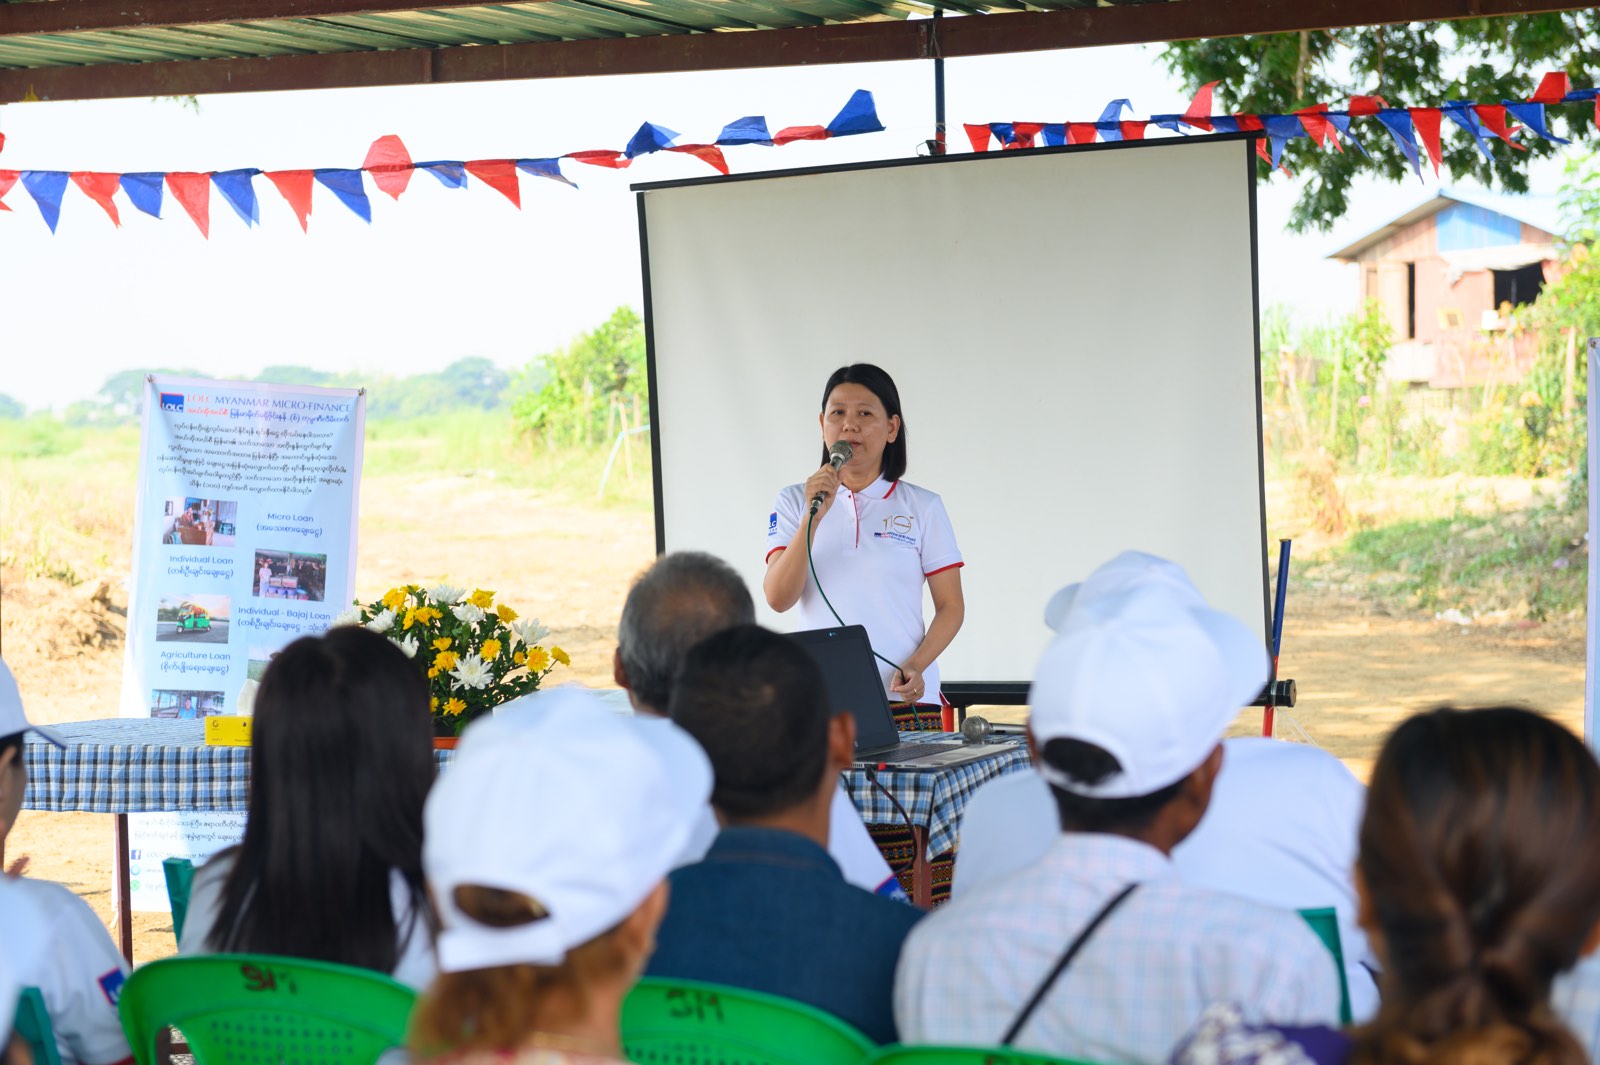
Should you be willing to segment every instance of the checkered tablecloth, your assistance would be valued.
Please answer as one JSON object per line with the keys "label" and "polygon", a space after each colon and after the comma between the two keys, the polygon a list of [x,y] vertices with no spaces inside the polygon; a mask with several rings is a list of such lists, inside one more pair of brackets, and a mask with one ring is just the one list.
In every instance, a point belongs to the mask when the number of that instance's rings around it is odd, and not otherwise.
{"label": "checkered tablecloth", "polygon": [[[36,810],[123,813],[166,811],[233,811],[247,809],[251,749],[205,745],[202,720],[119,718],[53,726],[69,745],[63,750],[29,735],[26,752],[30,779],[23,806]],[[878,780],[904,807],[912,822],[928,829],[930,858],[954,848],[961,811],[974,790],[987,780],[1024,767],[1028,762],[1026,747],[1019,743],[982,760],[946,769],[918,771],[886,769],[877,773]],[[899,825],[902,818],[889,800],[870,783],[864,770],[852,769],[843,774],[852,797],[867,824]],[[960,737],[907,731],[901,738],[911,742]],[[455,752],[435,751],[440,769],[448,765]]]}
{"label": "checkered tablecloth", "polygon": [[[957,766],[933,770],[884,769],[876,772],[877,779],[901,804],[913,823],[928,829],[927,856],[930,860],[955,848],[961,813],[974,791],[986,781],[1025,768],[1029,763],[1027,748],[1019,737],[1015,743],[988,757]],[[843,775],[847,787],[866,824],[903,825],[901,814],[888,799],[870,780],[865,770],[853,767]],[[960,735],[923,732],[905,732],[900,734],[903,742],[919,742],[941,739],[960,739]]]}

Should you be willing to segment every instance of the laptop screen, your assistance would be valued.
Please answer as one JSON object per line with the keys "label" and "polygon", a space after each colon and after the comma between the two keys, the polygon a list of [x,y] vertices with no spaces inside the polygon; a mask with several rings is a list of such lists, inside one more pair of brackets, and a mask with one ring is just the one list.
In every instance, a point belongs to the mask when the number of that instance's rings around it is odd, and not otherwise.
{"label": "laptop screen", "polygon": [[838,628],[801,631],[789,635],[803,646],[819,664],[824,677],[832,710],[836,713],[848,710],[854,715],[857,727],[856,749],[883,748],[897,743],[899,738],[864,626],[855,625]]}

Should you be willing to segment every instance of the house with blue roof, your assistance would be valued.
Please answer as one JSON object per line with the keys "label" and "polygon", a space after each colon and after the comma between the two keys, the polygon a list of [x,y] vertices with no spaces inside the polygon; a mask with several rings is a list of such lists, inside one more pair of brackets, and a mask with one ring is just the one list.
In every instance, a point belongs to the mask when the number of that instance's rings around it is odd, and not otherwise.
{"label": "house with blue roof", "polygon": [[1559,225],[1554,204],[1537,198],[1471,194],[1444,191],[1328,257],[1359,266],[1361,299],[1379,301],[1396,337],[1384,373],[1392,382],[1418,387],[1457,389],[1485,383],[1521,380],[1537,354],[1531,339],[1517,336],[1511,327],[1516,307],[1531,303],[1558,266]]}

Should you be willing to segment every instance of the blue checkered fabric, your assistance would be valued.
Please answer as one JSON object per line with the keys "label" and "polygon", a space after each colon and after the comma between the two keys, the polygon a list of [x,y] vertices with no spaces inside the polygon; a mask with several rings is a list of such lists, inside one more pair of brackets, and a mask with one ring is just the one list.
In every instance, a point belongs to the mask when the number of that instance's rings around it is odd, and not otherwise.
{"label": "blue checkered fabric", "polygon": [[[876,772],[877,779],[900,803],[913,823],[928,828],[927,858],[931,859],[955,848],[961,812],[975,790],[990,779],[1026,768],[1030,763],[1026,746],[1019,737],[1013,745],[982,759],[952,767],[921,770],[887,769]],[[903,825],[899,811],[879,789],[874,787],[863,768],[850,768],[843,776],[853,801],[867,824]],[[923,732],[901,732],[902,742],[927,742],[942,739],[961,739],[960,735]]]}

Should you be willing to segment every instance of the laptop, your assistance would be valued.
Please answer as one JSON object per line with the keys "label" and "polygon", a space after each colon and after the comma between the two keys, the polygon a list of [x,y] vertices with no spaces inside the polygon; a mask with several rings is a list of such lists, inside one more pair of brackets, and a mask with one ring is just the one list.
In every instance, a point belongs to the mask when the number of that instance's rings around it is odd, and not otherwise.
{"label": "laptop", "polygon": [[856,625],[804,631],[788,634],[811,654],[822,670],[833,712],[849,711],[856,719],[855,761],[857,765],[890,766],[908,769],[939,769],[985,758],[1012,744],[1004,742],[975,744],[949,739],[901,742],[867,634],[863,626]]}

